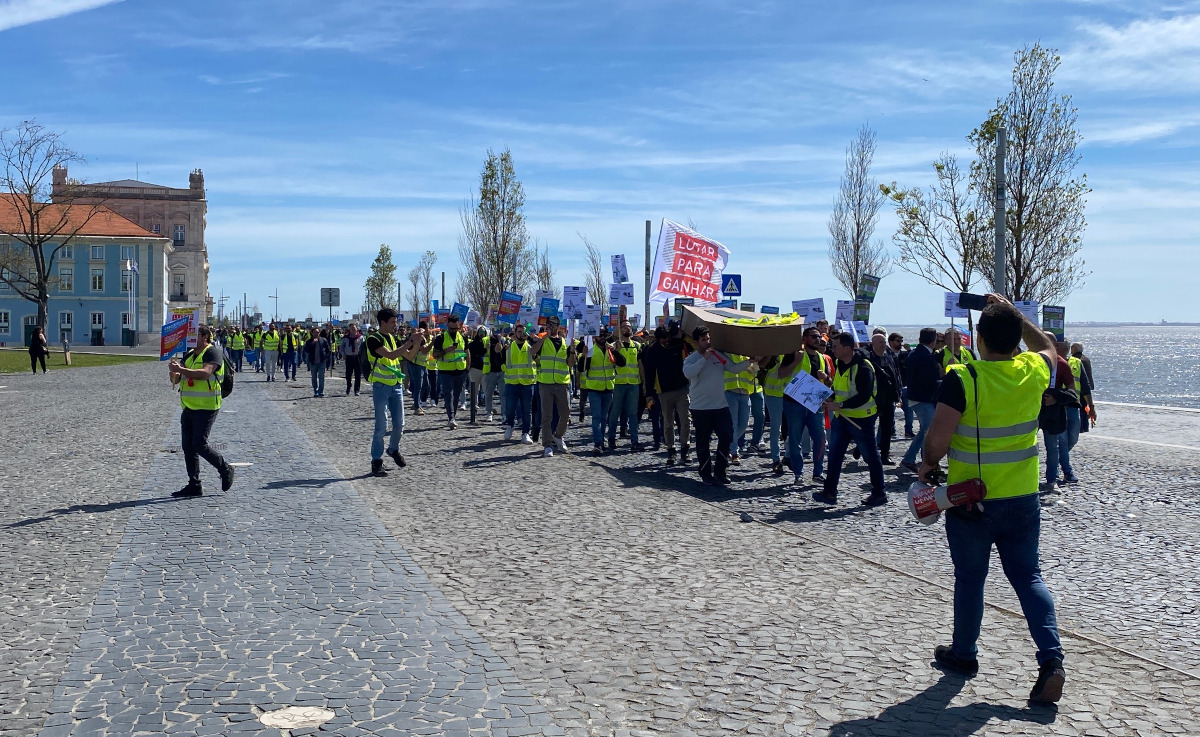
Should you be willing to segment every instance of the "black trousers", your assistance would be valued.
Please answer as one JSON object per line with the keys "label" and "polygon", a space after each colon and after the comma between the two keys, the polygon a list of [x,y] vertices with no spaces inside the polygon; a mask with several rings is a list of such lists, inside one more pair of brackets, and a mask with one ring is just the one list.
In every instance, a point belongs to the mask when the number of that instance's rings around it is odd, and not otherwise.
{"label": "black trousers", "polygon": [[221,454],[208,445],[208,436],[220,410],[202,410],[183,408],[181,416],[181,445],[190,486],[201,486],[199,458],[203,458],[219,471],[225,469],[226,463]]}
{"label": "black trousers", "polygon": [[[701,478],[706,480],[725,477],[729,461],[726,451],[731,445],[733,434],[732,416],[729,407],[709,410],[691,410],[692,422],[696,437],[697,458]],[[717,438],[717,453],[715,459],[711,458],[710,443],[714,432]]]}
{"label": "black trousers", "polygon": [[882,398],[877,398],[878,408],[878,421],[877,446],[881,460],[890,460],[890,446],[895,433],[895,414],[894,401],[881,401]]}
{"label": "black trousers", "polygon": [[43,354],[35,355],[30,353],[31,366],[32,372],[36,374],[37,370],[37,366],[40,360],[42,371],[44,374],[46,371],[45,355]]}
{"label": "black trousers", "polygon": [[353,376],[353,389],[357,394],[360,390],[361,382],[363,373],[362,364],[358,355],[353,356],[348,356],[346,362],[346,389],[348,394],[351,389],[352,378]]}

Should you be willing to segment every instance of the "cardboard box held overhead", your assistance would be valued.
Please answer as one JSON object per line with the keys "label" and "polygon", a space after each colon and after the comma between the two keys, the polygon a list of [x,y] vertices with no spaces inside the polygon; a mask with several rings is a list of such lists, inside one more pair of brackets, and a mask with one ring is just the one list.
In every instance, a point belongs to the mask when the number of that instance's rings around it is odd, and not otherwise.
{"label": "cardboard box held overhead", "polygon": [[732,323],[726,320],[773,318],[778,316],[726,308],[708,308],[683,306],[682,328],[685,334],[690,336],[694,328],[700,325],[708,326],[713,348],[723,352],[752,356],[772,356],[790,353],[803,348],[802,338],[805,327],[802,317],[787,325],[751,325]]}

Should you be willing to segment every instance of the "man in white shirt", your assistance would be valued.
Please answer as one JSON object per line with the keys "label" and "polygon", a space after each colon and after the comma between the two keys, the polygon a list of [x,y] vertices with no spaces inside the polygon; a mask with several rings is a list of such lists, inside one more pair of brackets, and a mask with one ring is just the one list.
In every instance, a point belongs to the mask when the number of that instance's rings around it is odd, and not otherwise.
{"label": "man in white shirt", "polygon": [[[727,356],[712,348],[708,327],[700,326],[692,331],[697,350],[684,360],[683,373],[690,383],[688,392],[693,426],[696,434],[697,457],[700,476],[707,485],[729,484],[726,472],[729,463],[728,450],[731,446],[733,435],[732,415],[725,395],[725,374],[743,371],[749,367],[751,360],[734,363]],[[710,444],[713,433],[717,435],[717,455],[714,461],[711,457]]]}

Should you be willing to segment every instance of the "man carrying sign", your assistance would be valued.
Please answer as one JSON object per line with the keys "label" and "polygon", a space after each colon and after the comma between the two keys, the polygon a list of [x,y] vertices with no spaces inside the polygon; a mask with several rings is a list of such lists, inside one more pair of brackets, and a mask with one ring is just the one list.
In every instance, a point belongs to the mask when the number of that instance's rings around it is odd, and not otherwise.
{"label": "man carrying sign", "polygon": [[831,386],[835,395],[825,403],[826,410],[833,413],[828,472],[826,476],[823,491],[813,493],[813,500],[830,505],[837,503],[837,489],[847,448],[852,441],[856,443],[869,470],[872,493],[862,500],[865,506],[878,506],[886,503],[887,499],[883,489],[883,467],[876,444],[875,427],[877,417],[875,373],[870,362],[860,353],[856,352],[854,335],[840,332],[833,341],[837,362]]}

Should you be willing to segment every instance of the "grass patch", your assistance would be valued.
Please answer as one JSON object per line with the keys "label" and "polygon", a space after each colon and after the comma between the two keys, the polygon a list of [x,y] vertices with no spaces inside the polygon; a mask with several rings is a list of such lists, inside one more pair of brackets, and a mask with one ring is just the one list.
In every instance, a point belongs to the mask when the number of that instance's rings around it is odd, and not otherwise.
{"label": "grass patch", "polygon": [[[46,369],[51,370],[98,366],[105,366],[159,360],[154,356],[137,356],[98,354],[87,354],[71,352],[72,366],[66,366],[62,351],[53,351],[46,359]],[[0,350],[0,374],[30,372],[29,355],[26,350],[7,350]]]}

